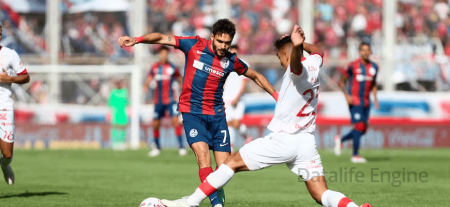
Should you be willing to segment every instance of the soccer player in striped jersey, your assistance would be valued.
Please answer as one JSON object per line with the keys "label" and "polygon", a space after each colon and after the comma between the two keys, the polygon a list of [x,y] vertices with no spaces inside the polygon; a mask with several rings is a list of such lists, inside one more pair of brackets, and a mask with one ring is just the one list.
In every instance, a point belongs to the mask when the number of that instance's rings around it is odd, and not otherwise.
{"label": "soccer player in striped jersey", "polygon": [[146,81],[144,87],[145,93],[148,89],[149,85],[152,80],[156,80],[156,88],[155,88],[153,101],[154,105],[153,131],[155,148],[148,153],[151,158],[159,155],[161,150],[160,139],[160,121],[165,115],[167,111],[172,119],[172,124],[175,130],[175,134],[179,144],[179,155],[184,157],[187,153],[183,145],[182,134],[182,125],[178,117],[179,113],[177,109],[176,99],[174,96],[174,92],[172,86],[175,80],[182,84],[182,79],[179,70],[174,64],[168,61],[169,48],[165,46],[161,46],[158,50],[160,60],[151,67]]}
{"label": "soccer player in striped jersey", "polygon": [[[296,24],[290,36],[286,35],[276,41],[277,55],[285,71],[281,85],[279,98],[276,105],[274,116],[267,128],[272,132],[264,137],[255,140],[245,145],[235,154],[227,158],[224,163],[199,186],[192,195],[175,201],[164,200],[160,201],[167,207],[198,207],[201,201],[209,195],[227,184],[237,172],[259,170],[279,164],[286,164],[291,171],[303,179],[310,194],[317,203],[327,207],[359,207],[355,203],[340,192],[329,190],[325,178],[320,156],[317,151],[314,134],[320,83],[319,74],[323,61],[323,51],[317,46],[303,42],[305,38],[303,30]],[[303,50],[307,51],[311,56],[303,57]],[[361,207],[370,207],[371,205],[366,203]]]}
{"label": "soccer player in striped jersey", "polygon": [[[119,38],[118,42],[122,46],[133,46],[138,43],[159,44],[173,46],[184,52],[186,58],[182,89],[178,109],[182,114],[184,127],[188,143],[193,150],[196,156],[199,169],[199,175],[201,182],[205,181],[206,177],[213,172],[211,164],[210,150],[213,150],[216,163],[218,167],[229,157],[231,153],[229,132],[225,116],[225,111],[223,97],[223,88],[228,75],[232,72],[245,76],[252,80],[264,89],[277,100],[278,94],[265,77],[248,67],[243,61],[238,58],[236,54],[228,51],[230,47],[236,31],[234,23],[227,19],[220,19],[213,26],[213,32],[208,40],[198,36],[192,37],[183,37],[153,33],[141,37],[133,38],[127,36]],[[209,196],[212,206],[217,207],[223,206],[225,199],[223,189],[220,189]]]}
{"label": "soccer player in striped jersey", "polygon": [[362,42],[359,47],[360,58],[350,63],[348,69],[344,72],[340,82],[340,86],[345,95],[345,97],[348,103],[351,116],[351,123],[354,124],[354,128],[346,135],[341,138],[337,137],[335,140],[335,146],[334,150],[336,155],[341,155],[341,144],[346,141],[352,139],[353,141],[353,155],[350,162],[357,163],[364,163],[368,161],[359,155],[360,141],[361,137],[366,133],[368,126],[370,107],[370,92],[372,92],[374,97],[374,105],[378,110],[379,106],[377,95],[377,89],[376,78],[378,74],[379,68],[377,64],[370,60],[370,56],[372,53],[370,44]]}

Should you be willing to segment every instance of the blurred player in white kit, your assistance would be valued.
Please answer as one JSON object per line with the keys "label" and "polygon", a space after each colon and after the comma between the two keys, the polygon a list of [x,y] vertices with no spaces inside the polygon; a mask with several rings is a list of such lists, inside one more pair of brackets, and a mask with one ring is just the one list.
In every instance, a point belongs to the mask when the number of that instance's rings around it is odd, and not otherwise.
{"label": "blurred player in white kit", "polygon": [[[241,124],[241,120],[244,114],[245,110],[245,105],[241,98],[245,90],[248,83],[248,79],[244,76],[240,76],[235,73],[230,73],[228,77],[224,86],[223,101],[224,99],[225,107],[226,119],[228,124],[230,137],[231,150],[233,154],[234,141],[239,133],[243,138],[247,138],[246,142],[250,142],[252,137],[247,137],[246,130],[246,126]],[[237,53],[238,49],[238,45],[231,45],[229,52],[232,53]],[[249,68],[250,66],[248,63],[241,59]]]}
{"label": "blurred player in white kit", "polygon": [[[319,86],[319,72],[322,64],[323,52],[319,47],[304,42],[305,38],[304,33],[300,27],[296,25],[291,35],[286,35],[276,41],[277,54],[281,64],[286,71],[284,75],[275,110],[274,116],[268,127],[272,133],[263,138],[257,139],[243,146],[238,153],[227,158],[224,163],[214,172],[210,174],[207,178],[195,191],[191,196],[174,201],[162,200],[162,203],[168,207],[192,207],[199,206],[200,202],[218,189],[226,185],[232,178],[236,172],[262,169],[279,164],[286,164],[292,172],[302,177],[308,190],[317,203],[327,207],[359,207],[342,193],[328,189],[324,175],[321,159],[316,148],[314,132],[317,109]],[[303,50],[309,53],[308,57],[302,57]],[[362,207],[370,207],[370,204],[363,204]]]}
{"label": "blurred player in white kit", "polygon": [[[14,174],[10,165],[13,155],[13,149],[15,136],[14,131],[15,127],[14,122],[14,116],[13,101],[11,97],[11,87],[12,83],[21,84],[29,83],[30,78],[25,67],[21,62],[19,56],[15,51],[8,48],[0,46],[0,67],[2,70],[0,73],[0,147],[1,153],[0,164],[4,177],[4,178],[8,185],[14,185]],[[2,25],[0,21],[0,42],[2,38]]]}

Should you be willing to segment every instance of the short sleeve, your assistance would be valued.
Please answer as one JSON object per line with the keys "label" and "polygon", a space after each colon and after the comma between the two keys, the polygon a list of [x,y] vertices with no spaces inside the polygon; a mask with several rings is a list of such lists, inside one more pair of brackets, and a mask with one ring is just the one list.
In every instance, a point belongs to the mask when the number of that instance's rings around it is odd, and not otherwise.
{"label": "short sleeve", "polygon": [[311,53],[310,56],[307,57],[310,58],[315,62],[316,62],[319,67],[321,67],[323,63],[323,55],[322,55],[318,53]]}
{"label": "short sleeve", "polygon": [[176,42],[176,46],[174,46],[184,52],[188,52],[199,40],[201,38],[197,35],[198,36],[190,36],[186,37],[176,36],[174,37]]}
{"label": "short sleeve", "polygon": [[20,59],[19,55],[14,51],[13,52],[13,56],[14,60],[12,61],[14,61],[13,66],[15,68],[13,68],[17,75],[26,75],[27,73],[27,71]]}
{"label": "short sleeve", "polygon": [[246,73],[248,69],[248,65],[242,60],[238,58],[237,57],[236,55],[235,57],[234,70],[237,74],[242,75]]}
{"label": "short sleeve", "polygon": [[347,69],[348,70],[342,71],[342,74],[348,78],[352,75],[353,71],[353,64],[350,64]]}
{"label": "short sleeve", "polygon": [[157,63],[156,62],[151,68],[148,74],[148,77],[152,77],[152,79],[155,75],[155,68],[158,67]]}

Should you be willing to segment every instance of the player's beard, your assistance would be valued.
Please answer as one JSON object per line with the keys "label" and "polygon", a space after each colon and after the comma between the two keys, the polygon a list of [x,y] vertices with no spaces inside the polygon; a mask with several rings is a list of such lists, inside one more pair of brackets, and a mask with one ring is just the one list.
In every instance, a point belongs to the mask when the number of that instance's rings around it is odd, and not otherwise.
{"label": "player's beard", "polygon": [[214,43],[212,45],[214,53],[219,57],[221,57],[225,56],[226,52],[226,50],[223,50],[223,54],[219,54],[219,50],[217,48]]}

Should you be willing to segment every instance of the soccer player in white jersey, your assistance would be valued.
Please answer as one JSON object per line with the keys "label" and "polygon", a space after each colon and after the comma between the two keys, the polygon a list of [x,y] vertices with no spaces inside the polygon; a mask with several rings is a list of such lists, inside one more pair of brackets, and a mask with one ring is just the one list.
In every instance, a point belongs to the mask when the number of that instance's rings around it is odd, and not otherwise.
{"label": "soccer player in white jersey", "polygon": [[[241,124],[241,120],[244,114],[245,110],[245,105],[241,98],[245,90],[248,83],[248,78],[239,75],[235,73],[230,73],[228,77],[224,86],[223,101],[224,99],[225,107],[226,119],[228,124],[230,140],[231,150],[233,154],[234,141],[239,133],[240,135],[247,139],[246,131],[246,127]],[[238,45],[233,45],[229,49],[230,53],[237,53],[238,49]],[[249,68],[250,66],[248,63],[241,59]],[[252,141],[250,137],[245,141],[247,142]]]}
{"label": "soccer player in white jersey", "polygon": [[[284,75],[275,110],[275,114],[268,127],[272,133],[263,138],[257,139],[243,146],[238,153],[227,158],[224,163],[199,186],[191,196],[174,201],[162,200],[162,203],[168,207],[190,207],[199,206],[200,202],[209,195],[229,182],[236,172],[252,170],[257,170],[284,163],[290,168],[292,172],[302,177],[308,190],[317,203],[327,207],[359,207],[343,194],[327,188],[320,157],[317,151],[314,136],[319,86],[319,71],[322,64],[323,52],[319,47],[304,42],[305,37],[301,28],[296,25],[291,35],[286,35],[276,41],[277,54],[283,67],[286,71]],[[306,58],[302,56],[303,49],[311,55]],[[363,204],[362,207],[370,207],[370,204]]]}
{"label": "soccer player in white jersey", "polygon": [[[18,55],[15,51],[5,47],[0,46],[0,67],[2,70],[0,73],[0,147],[1,153],[0,164],[5,180],[9,185],[13,185],[14,181],[14,174],[10,165],[13,155],[13,149],[15,136],[14,131],[15,126],[14,123],[14,118],[13,101],[11,97],[11,87],[12,83],[21,84],[29,83],[30,78]],[[0,42],[2,35],[2,26],[0,22]]]}

